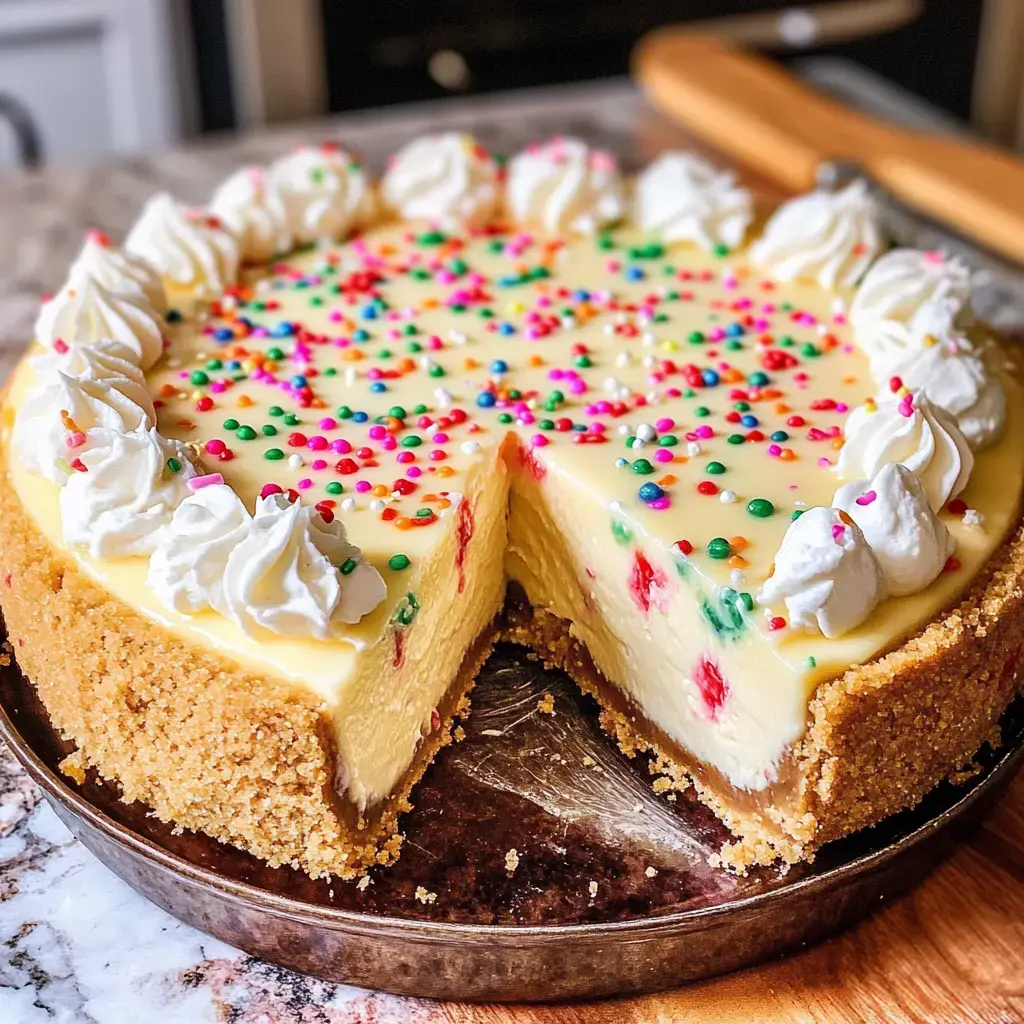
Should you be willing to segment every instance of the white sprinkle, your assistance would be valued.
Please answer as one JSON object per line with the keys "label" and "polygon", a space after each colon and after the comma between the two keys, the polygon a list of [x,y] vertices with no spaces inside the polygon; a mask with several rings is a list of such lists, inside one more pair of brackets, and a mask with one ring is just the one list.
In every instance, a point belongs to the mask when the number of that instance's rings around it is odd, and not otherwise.
{"label": "white sprinkle", "polygon": [[617,389],[621,386],[617,378],[610,376],[604,379],[602,383],[602,387],[604,391],[610,394],[614,394]]}
{"label": "white sprinkle", "polygon": [[658,872],[657,869],[652,866],[648,866],[645,870],[645,876],[652,879],[657,876]]}
{"label": "white sprinkle", "polygon": [[288,455],[287,464],[290,469],[300,469],[303,465],[303,459],[298,453]]}
{"label": "white sprinkle", "polygon": [[653,441],[657,438],[657,433],[654,427],[648,423],[640,423],[636,430],[636,437],[640,440],[647,442]]}
{"label": "white sprinkle", "polygon": [[630,366],[632,362],[632,355],[627,351],[622,351],[617,355],[615,362],[617,367],[622,368]]}
{"label": "white sprinkle", "polygon": [[692,441],[687,443],[686,450],[688,457],[695,457],[701,454],[703,450],[701,446],[698,442]]}
{"label": "white sprinkle", "polygon": [[656,345],[656,336],[651,332],[644,332],[641,339],[642,343],[646,347],[650,347]]}
{"label": "white sprinkle", "polygon": [[617,430],[618,435],[623,437],[627,437],[632,433],[632,429],[629,424],[623,423],[618,425]]}
{"label": "white sprinkle", "polygon": [[422,356],[419,361],[421,370],[428,371],[436,365],[433,359],[428,356]]}
{"label": "white sprinkle", "polygon": [[598,882],[591,880],[588,885],[588,891],[591,898],[596,898],[598,891]]}
{"label": "white sprinkle", "polygon": [[354,498],[350,497],[345,497],[340,503],[341,510],[347,512],[353,511],[356,507],[356,502]]}
{"label": "white sprinkle", "polygon": [[745,574],[739,569],[733,569],[730,573],[730,584],[734,589],[742,587],[745,583]]}
{"label": "white sprinkle", "polygon": [[650,369],[656,366],[658,361],[655,355],[648,353],[642,358],[642,363],[645,368]]}
{"label": "white sprinkle", "polygon": [[357,379],[357,370],[353,367],[349,367],[345,369],[344,380],[346,387],[353,387]]}
{"label": "white sprinkle", "polygon": [[628,460],[623,457],[620,457],[615,460],[615,466],[618,468],[623,468],[629,465]]}
{"label": "white sprinkle", "polygon": [[799,499],[794,500],[794,505],[799,508],[805,508],[809,505],[807,502]]}
{"label": "white sprinkle", "polygon": [[357,889],[364,892],[372,882],[372,881],[369,875],[363,875],[357,883]]}
{"label": "white sprinkle", "polygon": [[463,332],[455,329],[451,329],[448,336],[450,341],[457,345],[462,345],[466,344],[468,340],[468,336]]}
{"label": "white sprinkle", "polygon": [[444,388],[440,387],[434,390],[434,396],[439,408],[445,410],[451,408],[453,395]]}
{"label": "white sprinkle", "polygon": [[377,513],[383,511],[386,502],[379,498],[375,498],[370,501],[369,507],[371,511]]}
{"label": "white sprinkle", "polygon": [[726,489],[721,491],[719,496],[720,500],[723,504],[734,504],[737,500],[737,496],[736,492],[730,489]]}
{"label": "white sprinkle", "polygon": [[424,904],[433,904],[437,899],[437,894],[429,891],[422,886],[418,886],[415,891],[415,896],[416,900]]}
{"label": "white sprinkle", "polygon": [[612,324],[606,324],[603,328],[603,333],[607,336],[614,336],[615,332],[615,326]]}
{"label": "white sprinkle", "polygon": [[505,866],[507,871],[511,874],[515,872],[519,864],[520,859],[516,848],[510,848],[505,855]]}
{"label": "white sprinkle", "polygon": [[981,527],[984,522],[984,515],[975,509],[969,508],[963,513],[962,522],[965,526],[972,527]]}
{"label": "white sprinkle", "polygon": [[569,330],[575,328],[576,324],[575,318],[571,316],[563,316],[560,321],[562,328]]}
{"label": "white sprinkle", "polygon": [[633,449],[641,449],[645,447],[645,442],[641,439],[639,437],[635,437],[632,442],[630,446]]}
{"label": "white sprinkle", "polygon": [[616,325],[624,325],[628,323],[628,317],[626,313],[621,312],[616,315],[615,320]]}
{"label": "white sprinkle", "polygon": [[460,443],[460,450],[465,454],[476,454],[480,449],[480,444],[477,442],[472,440],[468,440]]}

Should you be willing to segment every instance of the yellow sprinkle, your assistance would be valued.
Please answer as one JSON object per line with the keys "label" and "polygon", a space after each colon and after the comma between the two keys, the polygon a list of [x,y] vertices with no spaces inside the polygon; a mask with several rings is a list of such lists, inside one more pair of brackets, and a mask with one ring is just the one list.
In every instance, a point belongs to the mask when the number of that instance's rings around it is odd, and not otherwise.
{"label": "yellow sprinkle", "polygon": [[865,400],[864,405],[865,410],[872,413],[877,411],[877,404],[874,398],[870,397]]}
{"label": "yellow sprinkle", "polygon": [[926,349],[934,346],[938,343],[938,339],[932,334],[926,334],[923,339],[923,345]]}
{"label": "yellow sprinkle", "polygon": [[510,313],[515,314],[523,313],[525,310],[525,305],[521,302],[513,302],[508,304],[507,308]]}

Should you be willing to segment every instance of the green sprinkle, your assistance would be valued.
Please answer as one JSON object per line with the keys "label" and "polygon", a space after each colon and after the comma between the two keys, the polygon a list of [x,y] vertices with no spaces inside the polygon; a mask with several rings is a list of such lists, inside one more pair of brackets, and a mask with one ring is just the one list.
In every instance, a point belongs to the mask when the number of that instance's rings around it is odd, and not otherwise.
{"label": "green sprinkle", "polygon": [[255,429],[248,425],[243,425],[236,431],[236,435],[240,440],[247,441],[255,439],[257,436]]}
{"label": "green sprinkle", "polygon": [[717,560],[722,560],[728,558],[732,553],[731,545],[727,539],[720,537],[716,537],[709,542],[707,546],[707,552],[710,557]]}
{"label": "green sprinkle", "polygon": [[223,428],[230,431],[236,430],[239,426],[239,420],[232,418],[224,419]]}
{"label": "green sprinkle", "polygon": [[670,434],[666,434],[659,438],[658,443],[658,447],[670,447],[678,445],[678,439],[676,435]]}
{"label": "green sprinkle", "polygon": [[285,415],[284,422],[286,426],[296,426],[300,424],[300,421],[297,415],[293,413],[289,413]]}
{"label": "green sprinkle", "polygon": [[407,411],[403,406],[396,405],[389,408],[388,412],[388,416],[399,419],[405,419],[407,415]]}
{"label": "green sprinkle", "polygon": [[422,438],[417,435],[409,435],[402,438],[401,443],[402,446],[408,448],[419,447],[422,443]]}
{"label": "green sprinkle", "polygon": [[574,359],[574,366],[577,368],[590,368],[593,364],[589,356],[585,354],[581,354]]}
{"label": "green sprinkle", "polygon": [[429,377],[438,378],[445,376],[445,370],[440,364],[435,364],[429,370]]}
{"label": "green sprinkle", "polygon": [[443,244],[447,240],[447,236],[442,231],[429,231],[421,234],[416,238],[417,244],[424,246],[435,246]]}
{"label": "green sprinkle", "polygon": [[808,669],[812,669],[816,668],[817,664],[815,657],[812,656],[808,656],[805,661],[805,664]]}
{"label": "green sprinkle", "polygon": [[694,330],[689,334],[687,339],[690,344],[700,344],[704,343],[705,339],[704,333],[698,330]]}
{"label": "green sprinkle", "polygon": [[611,529],[617,543],[624,546],[631,541],[631,532],[625,524],[617,520],[612,520],[611,525]]}
{"label": "green sprinkle", "polygon": [[268,413],[271,416],[276,417],[280,417],[284,415],[284,410],[280,406],[274,405],[269,408]]}
{"label": "green sprinkle", "polygon": [[337,481],[330,481],[325,487],[326,494],[337,495],[343,493],[343,485]]}
{"label": "green sprinkle", "polygon": [[739,595],[740,600],[747,612],[753,611],[755,603],[752,595],[748,592],[741,592]]}
{"label": "green sprinkle", "polygon": [[170,472],[175,474],[181,471],[181,464],[179,460],[173,457],[167,460],[167,467]]}
{"label": "green sprinkle", "polygon": [[762,498],[754,498],[749,501],[746,507],[747,512],[751,515],[757,518],[768,518],[774,514],[775,508],[773,504],[770,500]]}
{"label": "green sprinkle", "polygon": [[206,364],[206,370],[219,370],[223,368],[223,361],[217,358],[211,358]]}
{"label": "green sprinkle", "polygon": [[723,258],[729,255],[730,251],[729,247],[723,244],[716,244],[712,250],[713,255],[719,258]]}
{"label": "green sprinkle", "polygon": [[801,355],[807,358],[813,358],[821,355],[820,351],[812,342],[807,342],[800,348]]}
{"label": "green sprinkle", "polygon": [[[342,405],[336,411],[339,418],[344,419],[350,419],[354,414],[350,407],[346,405]],[[270,414],[274,414],[273,409]],[[280,411],[276,414],[280,414]]]}
{"label": "green sprinkle", "polygon": [[399,553],[391,556],[388,563],[390,569],[397,571],[402,571],[408,568],[410,564],[410,560],[406,554]]}
{"label": "green sprinkle", "polygon": [[791,520],[794,521],[798,519],[802,515],[804,510],[800,509],[796,509],[791,512],[790,515]]}
{"label": "green sprinkle", "polygon": [[514,417],[510,413],[504,412],[499,414],[497,418],[499,423],[506,425],[511,423],[514,421]]}
{"label": "green sprinkle", "polygon": [[701,418],[706,417],[710,414],[710,409],[707,407],[702,405],[698,406],[694,409],[694,415]]}
{"label": "green sprinkle", "polygon": [[277,428],[272,424],[264,424],[261,428],[262,433],[266,436],[276,436],[278,432]]}
{"label": "green sprinkle", "polygon": [[744,443],[745,439],[742,434],[732,434],[727,437],[727,443],[734,445],[739,445]]}
{"label": "green sprinkle", "polygon": [[352,573],[358,565],[358,560],[349,556],[340,567],[342,575],[346,576]]}
{"label": "green sprinkle", "polygon": [[634,473],[640,475],[649,475],[654,472],[654,468],[648,459],[640,458],[633,461],[631,468]]}
{"label": "green sprinkle", "polygon": [[267,350],[267,357],[272,360],[279,361],[285,358],[285,352],[280,347],[274,346]]}
{"label": "green sprinkle", "polygon": [[720,475],[725,473],[726,469],[725,465],[717,461],[711,461],[706,465],[705,470],[708,474],[715,475]]}
{"label": "green sprinkle", "polygon": [[264,458],[269,461],[278,461],[284,459],[285,453],[280,448],[269,448],[264,453]]}
{"label": "green sprinkle", "polygon": [[209,382],[209,377],[207,373],[201,370],[195,370],[191,372],[189,379],[191,384],[199,386],[207,385]]}

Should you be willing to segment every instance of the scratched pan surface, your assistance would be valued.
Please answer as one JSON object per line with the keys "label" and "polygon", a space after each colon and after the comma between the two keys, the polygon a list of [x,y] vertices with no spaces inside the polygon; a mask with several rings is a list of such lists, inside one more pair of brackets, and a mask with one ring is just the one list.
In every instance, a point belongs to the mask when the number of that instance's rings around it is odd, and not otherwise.
{"label": "scratched pan surface", "polygon": [[[982,771],[960,788],[943,783],[919,808],[823,850],[814,864],[737,878],[708,867],[707,858],[727,837],[719,822],[687,793],[673,803],[652,793],[645,764],[627,760],[599,730],[595,707],[559,673],[545,671],[516,648],[503,645],[488,663],[475,692],[465,740],[445,750],[417,789],[417,809],[404,819],[405,843],[398,865],[376,871],[364,891],[344,882],[316,882],[290,869],[276,869],[198,834],[177,835],[92,776],[80,787],[56,772],[67,749],[53,732],[31,688],[15,667],[0,669],[0,731],[80,841],[126,881],[172,914],[253,954],[311,975],[413,995],[468,1000],[554,1000],[653,990],[745,966],[832,933],[916,882],[949,851],[957,836],[1002,790],[1024,758],[1024,700],[1019,699],[1003,720],[1004,747],[981,755]],[[554,715],[538,713],[537,700],[549,692],[554,698]],[[519,864],[510,872],[506,858],[514,848]],[[418,887],[437,900],[416,899]]]}

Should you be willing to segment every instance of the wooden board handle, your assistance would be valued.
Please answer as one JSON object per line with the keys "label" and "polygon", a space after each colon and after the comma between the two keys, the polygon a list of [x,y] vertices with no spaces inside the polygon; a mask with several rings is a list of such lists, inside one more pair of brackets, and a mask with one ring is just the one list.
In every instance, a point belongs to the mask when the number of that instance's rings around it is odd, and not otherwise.
{"label": "wooden board handle", "polygon": [[817,166],[825,160],[850,158],[860,164],[885,187],[929,216],[947,223],[1018,262],[1024,263],[1024,165],[1010,154],[974,140],[918,133],[877,121],[810,90],[776,64],[710,37],[663,29],[643,40],[634,55],[634,74],[651,102],[725,153],[773,177],[793,190],[806,190],[814,185]]}

